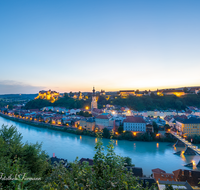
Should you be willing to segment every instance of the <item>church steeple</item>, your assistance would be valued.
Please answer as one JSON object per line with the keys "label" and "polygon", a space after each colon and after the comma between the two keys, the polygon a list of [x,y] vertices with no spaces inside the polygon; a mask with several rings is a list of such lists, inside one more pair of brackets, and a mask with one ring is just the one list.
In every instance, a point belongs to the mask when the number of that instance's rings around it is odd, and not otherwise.
{"label": "church steeple", "polygon": [[95,94],[95,88],[93,86],[93,97]]}
{"label": "church steeple", "polygon": [[93,111],[94,108],[97,108],[97,100],[94,86],[93,88],[92,100],[91,105],[91,110]]}

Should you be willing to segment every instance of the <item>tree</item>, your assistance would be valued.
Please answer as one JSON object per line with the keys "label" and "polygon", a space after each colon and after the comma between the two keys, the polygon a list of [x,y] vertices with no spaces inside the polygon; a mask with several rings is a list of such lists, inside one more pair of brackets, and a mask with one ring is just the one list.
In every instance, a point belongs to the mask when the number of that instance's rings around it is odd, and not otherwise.
{"label": "tree", "polygon": [[188,93],[188,88],[186,87],[184,87],[183,90],[185,93]]}
{"label": "tree", "polygon": [[21,141],[23,136],[18,132],[16,127],[12,126],[8,127],[8,126],[3,125],[0,129],[0,170],[3,176],[11,176],[12,179],[17,175],[26,173],[26,177],[33,178],[35,177],[43,179],[40,181],[26,181],[26,182],[21,179],[20,181],[13,181],[5,180],[1,181],[0,188],[2,184],[5,189],[14,189],[14,187],[18,187],[18,185],[23,186],[29,189],[38,189],[44,185],[44,179],[51,167],[47,161],[47,154],[41,150],[41,144],[35,143],[37,144],[26,144],[28,143],[23,144]]}
{"label": "tree", "polygon": [[69,97],[68,93],[65,92],[63,97],[67,99],[68,97],[69,99]]}
{"label": "tree", "polygon": [[121,134],[123,133],[124,129],[123,130],[123,125],[120,125],[118,129],[118,133]]}
{"label": "tree", "polygon": [[105,127],[103,130],[103,137],[106,138],[110,138],[110,134],[109,130]]}
{"label": "tree", "polygon": [[71,169],[69,170],[65,169],[61,164],[57,165],[53,170],[53,171],[49,177],[46,181],[48,183],[44,187],[44,189],[56,189],[85,190],[94,189],[103,190],[107,189],[114,190],[118,189],[123,190],[129,189],[142,190],[152,189],[147,187],[143,188],[132,174],[131,172],[124,167],[124,163],[125,159],[115,154],[114,149],[114,142],[111,140],[109,144],[105,153],[103,145],[101,138],[101,134],[97,134],[97,142],[95,146],[95,154],[93,158],[94,164],[93,166],[89,166],[88,162],[84,162],[80,166],[78,159],[78,157],[74,163],[71,163]]}
{"label": "tree", "polygon": [[158,128],[159,130],[157,123],[155,122],[153,122],[153,126],[155,134],[156,133],[158,133]]}
{"label": "tree", "polygon": [[129,157],[124,157],[125,161],[125,166],[132,166],[132,159]]}
{"label": "tree", "polygon": [[10,110],[14,109],[13,108],[13,105],[9,105],[8,108]]}
{"label": "tree", "polygon": [[168,124],[165,124],[164,127],[165,127],[165,131],[169,131],[167,130],[171,128]]}
{"label": "tree", "polygon": [[135,94],[139,94],[139,90],[138,88],[135,92]]}

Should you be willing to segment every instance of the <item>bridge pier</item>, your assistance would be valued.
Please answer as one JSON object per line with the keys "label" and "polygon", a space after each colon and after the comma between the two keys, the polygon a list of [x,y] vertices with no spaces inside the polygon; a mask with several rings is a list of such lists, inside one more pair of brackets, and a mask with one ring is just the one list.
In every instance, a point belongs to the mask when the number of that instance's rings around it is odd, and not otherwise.
{"label": "bridge pier", "polygon": [[186,150],[184,151],[184,155],[196,155],[196,152],[192,149],[190,147],[186,147]]}
{"label": "bridge pier", "polygon": [[200,167],[200,160],[197,165],[196,166],[196,167]]}
{"label": "bridge pier", "polygon": [[182,141],[178,140],[177,141],[175,145],[177,147],[185,147],[185,145]]}

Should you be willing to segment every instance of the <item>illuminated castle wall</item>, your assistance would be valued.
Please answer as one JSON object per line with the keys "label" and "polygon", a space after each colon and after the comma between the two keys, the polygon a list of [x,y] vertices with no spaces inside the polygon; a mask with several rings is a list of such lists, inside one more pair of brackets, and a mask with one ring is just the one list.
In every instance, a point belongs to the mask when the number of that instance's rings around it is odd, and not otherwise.
{"label": "illuminated castle wall", "polygon": [[45,99],[52,102],[52,103],[56,101],[60,96],[60,94],[58,92],[49,90],[50,91],[46,91],[42,90],[43,91],[39,91],[39,93],[37,97],[34,99]]}

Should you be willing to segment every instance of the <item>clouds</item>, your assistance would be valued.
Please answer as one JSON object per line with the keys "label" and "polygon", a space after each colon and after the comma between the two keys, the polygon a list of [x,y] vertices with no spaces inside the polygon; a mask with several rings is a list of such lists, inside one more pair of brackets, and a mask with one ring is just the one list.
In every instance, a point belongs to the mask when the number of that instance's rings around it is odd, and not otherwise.
{"label": "clouds", "polygon": [[32,85],[20,82],[11,80],[0,80],[0,94],[24,94],[39,93],[37,92],[45,87],[39,86],[32,86]]}

